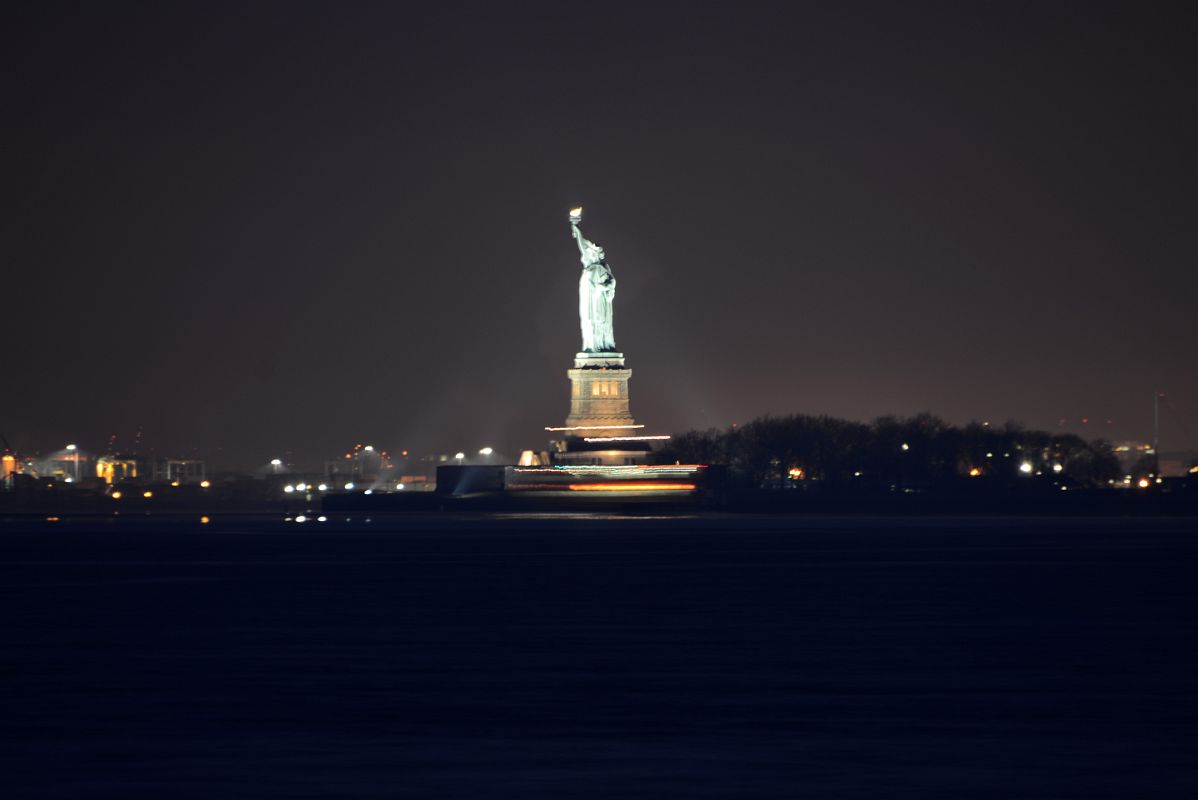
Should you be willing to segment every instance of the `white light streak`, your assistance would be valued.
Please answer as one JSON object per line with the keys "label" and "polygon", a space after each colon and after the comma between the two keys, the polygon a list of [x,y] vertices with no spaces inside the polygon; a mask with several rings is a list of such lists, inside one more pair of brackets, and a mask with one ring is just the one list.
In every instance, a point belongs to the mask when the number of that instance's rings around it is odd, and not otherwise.
{"label": "white light streak", "polygon": [[588,426],[558,427],[545,427],[544,430],[554,432],[592,430],[616,430],[639,429],[646,427],[642,424],[631,424],[627,425],[610,425]]}

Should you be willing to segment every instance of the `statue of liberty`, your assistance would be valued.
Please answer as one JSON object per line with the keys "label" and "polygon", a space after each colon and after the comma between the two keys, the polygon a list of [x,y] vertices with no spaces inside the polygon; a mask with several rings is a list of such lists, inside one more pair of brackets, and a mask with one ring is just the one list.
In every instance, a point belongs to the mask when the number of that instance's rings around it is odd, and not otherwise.
{"label": "statue of liberty", "polygon": [[579,304],[582,339],[582,352],[593,353],[616,352],[612,311],[616,282],[610,266],[605,261],[603,249],[583,236],[580,229],[582,209],[576,208],[570,212],[572,233],[578,245],[583,266],[579,286]]}

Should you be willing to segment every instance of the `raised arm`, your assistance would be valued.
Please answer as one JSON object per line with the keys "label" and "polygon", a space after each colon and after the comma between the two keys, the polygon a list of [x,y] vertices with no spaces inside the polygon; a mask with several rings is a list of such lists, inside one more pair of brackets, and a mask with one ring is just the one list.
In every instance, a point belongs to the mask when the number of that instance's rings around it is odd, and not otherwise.
{"label": "raised arm", "polygon": [[572,229],[572,234],[579,248],[580,255],[585,255],[586,251],[586,247],[588,243],[581,233],[580,227],[577,222],[572,221],[571,225]]}

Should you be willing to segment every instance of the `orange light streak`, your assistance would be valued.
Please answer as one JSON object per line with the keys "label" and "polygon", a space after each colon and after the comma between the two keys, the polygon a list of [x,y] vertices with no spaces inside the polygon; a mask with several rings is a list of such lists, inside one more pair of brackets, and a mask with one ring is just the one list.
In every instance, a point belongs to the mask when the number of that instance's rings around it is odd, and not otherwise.
{"label": "orange light streak", "polygon": [[697,485],[693,483],[676,483],[641,481],[619,481],[607,483],[576,483],[568,484],[568,488],[572,491],[606,492],[647,491],[693,491]]}

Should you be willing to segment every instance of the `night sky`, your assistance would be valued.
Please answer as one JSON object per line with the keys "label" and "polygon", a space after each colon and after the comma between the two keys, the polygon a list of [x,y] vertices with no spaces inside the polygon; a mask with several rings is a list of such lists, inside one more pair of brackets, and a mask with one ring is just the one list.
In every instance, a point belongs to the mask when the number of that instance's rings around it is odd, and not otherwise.
{"label": "night sky", "polygon": [[31,4],[4,17],[4,343],[0,429],[17,449],[104,448],[109,435],[163,453],[201,453],[218,467],[253,467],[279,454],[315,464],[357,442],[413,451],[539,448],[569,410],[567,369],[578,346],[578,257],[565,215],[581,203],[586,235],[604,247],[617,278],[615,336],[632,369],[632,412],[651,434],[742,422],[762,413],[824,413],[856,419],[929,410],[952,421],[1017,419],[1028,425],[1118,439],[1151,437],[1153,390],[1167,393],[1163,448],[1198,447],[1198,374],[1194,345],[1198,200],[1198,79],[1191,21],[1145,3],[838,4],[664,3],[431,3]]}

